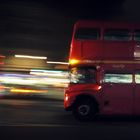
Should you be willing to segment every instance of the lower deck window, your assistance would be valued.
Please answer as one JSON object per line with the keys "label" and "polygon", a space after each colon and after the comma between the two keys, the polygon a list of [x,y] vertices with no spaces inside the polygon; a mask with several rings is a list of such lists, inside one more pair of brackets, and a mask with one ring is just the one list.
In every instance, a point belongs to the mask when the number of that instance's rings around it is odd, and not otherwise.
{"label": "lower deck window", "polygon": [[107,82],[112,83],[132,83],[132,74],[130,73],[115,73],[111,72],[113,73],[105,73],[104,80],[105,83],[109,83]]}
{"label": "lower deck window", "polygon": [[135,82],[138,84],[140,84],[140,70],[136,70],[135,73]]}

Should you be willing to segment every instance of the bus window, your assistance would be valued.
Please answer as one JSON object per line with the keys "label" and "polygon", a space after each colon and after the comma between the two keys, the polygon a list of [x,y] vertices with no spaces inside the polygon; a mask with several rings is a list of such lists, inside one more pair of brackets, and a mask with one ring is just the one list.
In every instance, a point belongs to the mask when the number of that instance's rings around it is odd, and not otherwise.
{"label": "bus window", "polygon": [[104,40],[117,41],[129,41],[131,39],[131,35],[129,30],[125,29],[106,29],[104,32]]}
{"label": "bus window", "polygon": [[140,70],[137,70],[135,73],[135,81],[136,83],[140,83]]}
{"label": "bus window", "polygon": [[70,74],[70,82],[73,83],[78,83],[76,84],[80,83],[78,84],[83,83],[96,83],[96,70],[93,68],[72,68]]}
{"label": "bus window", "polygon": [[122,73],[110,72],[106,72],[104,78],[104,82],[107,83],[132,83],[132,74],[130,73]]}
{"label": "bus window", "polygon": [[135,30],[134,33],[134,40],[136,41],[140,41],[140,30]]}
{"label": "bus window", "polygon": [[83,39],[94,40],[98,40],[100,37],[100,29],[96,28],[79,28],[78,30],[77,28],[75,35],[75,39]]}

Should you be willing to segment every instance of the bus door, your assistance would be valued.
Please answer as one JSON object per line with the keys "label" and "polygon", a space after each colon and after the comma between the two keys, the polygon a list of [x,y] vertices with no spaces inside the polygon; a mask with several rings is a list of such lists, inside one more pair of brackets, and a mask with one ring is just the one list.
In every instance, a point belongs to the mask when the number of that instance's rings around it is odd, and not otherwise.
{"label": "bus door", "polygon": [[[135,76],[135,88],[134,101],[134,114],[140,115],[140,71],[140,66],[137,66],[136,65]],[[137,69],[138,67],[139,67],[139,69]]]}
{"label": "bus door", "polygon": [[132,73],[131,71],[117,70],[119,71],[113,70],[109,71],[105,71],[104,75],[103,88],[103,101],[104,99],[103,108],[103,113],[106,114],[132,114],[133,104],[133,95],[134,89],[132,81],[133,78]]}

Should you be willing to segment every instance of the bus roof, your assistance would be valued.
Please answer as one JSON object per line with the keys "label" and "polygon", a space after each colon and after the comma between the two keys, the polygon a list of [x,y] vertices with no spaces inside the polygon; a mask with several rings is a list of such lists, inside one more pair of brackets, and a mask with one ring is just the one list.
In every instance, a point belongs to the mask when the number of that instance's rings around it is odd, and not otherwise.
{"label": "bus roof", "polygon": [[86,27],[90,27],[88,28],[93,27],[101,27],[108,28],[106,27],[113,28],[130,28],[128,29],[133,28],[140,28],[140,21],[139,23],[133,22],[125,22],[121,21],[123,22],[119,21],[98,21],[94,20],[96,21],[92,20],[80,20],[76,22],[74,27],[77,28]]}

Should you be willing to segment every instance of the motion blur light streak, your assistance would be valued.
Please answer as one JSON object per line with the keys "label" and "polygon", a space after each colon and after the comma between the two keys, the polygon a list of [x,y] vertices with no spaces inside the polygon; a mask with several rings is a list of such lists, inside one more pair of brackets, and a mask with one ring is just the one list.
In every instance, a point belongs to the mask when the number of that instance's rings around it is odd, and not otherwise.
{"label": "motion blur light streak", "polygon": [[34,78],[35,79],[31,79],[29,76],[29,78],[15,77],[0,77],[0,81],[1,83],[10,84],[24,85],[33,85],[37,84],[38,81]]}
{"label": "motion blur light streak", "polygon": [[44,87],[50,85],[55,85],[53,86],[59,85],[63,86],[63,84],[67,84],[69,81],[67,77],[50,77],[52,76],[47,77],[37,76],[33,78],[29,77],[28,78],[16,77],[1,77],[0,75],[0,82],[3,84],[7,84],[16,85],[14,84],[19,85],[26,85],[24,86],[31,85],[35,85],[33,86],[41,85],[39,86]]}
{"label": "motion blur light streak", "polygon": [[1,55],[0,54],[0,58],[5,58],[7,56]]}
{"label": "motion blur light streak", "polygon": [[8,72],[4,73],[0,73],[0,82],[3,87],[0,91],[4,93],[2,94],[20,93],[24,94],[28,93],[32,93],[32,94],[36,93],[38,94],[42,93],[46,93],[48,89],[46,88],[53,87],[57,87],[62,88],[67,87],[67,86],[69,82],[68,75],[68,71],[58,70],[45,70],[37,69],[33,69],[29,71],[30,72],[25,74],[21,73],[15,73],[17,72],[12,73]]}
{"label": "motion blur light streak", "polygon": [[70,63],[66,62],[59,62],[51,61],[47,61],[48,64],[57,64],[68,65]]}
{"label": "motion blur light streak", "polygon": [[6,59],[6,56],[2,55],[0,55],[0,65],[4,65],[5,64],[3,60],[4,60],[5,57]]}
{"label": "motion blur light streak", "polygon": [[44,70],[32,69],[31,71],[30,69],[30,74],[35,75],[41,75],[46,76],[59,77],[68,78],[68,72],[67,71],[55,70]]}
{"label": "motion blur light streak", "polygon": [[40,90],[28,89],[14,88],[13,87],[10,91],[10,92],[19,93],[47,93],[49,91],[47,90]]}
{"label": "motion blur light streak", "polygon": [[15,55],[15,57],[23,58],[36,59],[42,59],[46,60],[48,58],[46,57],[36,56],[24,55]]}
{"label": "motion blur light streak", "polygon": [[4,62],[0,62],[0,65],[4,65]]}

